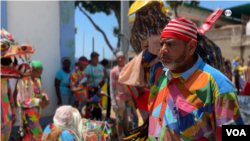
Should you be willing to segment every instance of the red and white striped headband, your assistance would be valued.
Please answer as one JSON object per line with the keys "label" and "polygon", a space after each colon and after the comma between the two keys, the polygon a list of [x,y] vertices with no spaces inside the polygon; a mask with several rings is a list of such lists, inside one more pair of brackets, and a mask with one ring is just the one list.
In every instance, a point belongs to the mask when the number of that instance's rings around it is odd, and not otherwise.
{"label": "red and white striped headband", "polygon": [[192,39],[196,41],[197,41],[197,26],[195,24],[188,20],[184,18],[174,18],[176,19],[172,19],[165,27],[161,34],[161,38],[165,38],[166,37],[178,39],[185,41],[190,41]]}
{"label": "red and white striped headband", "polygon": [[78,62],[84,64],[88,65],[90,63],[87,61],[78,60]]}

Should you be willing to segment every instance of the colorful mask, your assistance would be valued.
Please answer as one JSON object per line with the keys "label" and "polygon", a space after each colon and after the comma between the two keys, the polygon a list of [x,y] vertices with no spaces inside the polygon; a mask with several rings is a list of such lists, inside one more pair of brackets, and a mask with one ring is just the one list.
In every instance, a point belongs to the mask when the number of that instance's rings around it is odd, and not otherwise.
{"label": "colorful mask", "polygon": [[[28,44],[26,44],[18,45],[15,41],[12,35],[8,32],[3,29],[1,31],[1,36],[4,37],[0,39],[1,43],[1,77],[8,78],[22,78],[30,75],[31,73],[31,68],[29,64],[25,62],[29,61],[32,55],[35,51],[34,47],[32,47]],[[18,60],[21,58],[22,59],[24,63],[20,64],[18,64]]]}

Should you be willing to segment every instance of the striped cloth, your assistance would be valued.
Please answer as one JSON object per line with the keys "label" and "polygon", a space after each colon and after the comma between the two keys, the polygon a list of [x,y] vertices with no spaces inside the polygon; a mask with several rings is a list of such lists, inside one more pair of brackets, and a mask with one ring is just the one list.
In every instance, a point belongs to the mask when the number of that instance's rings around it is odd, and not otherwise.
{"label": "striped cloth", "polygon": [[195,24],[188,20],[184,18],[174,18],[176,19],[172,19],[169,23],[164,29],[161,34],[161,38],[168,37],[178,39],[185,41],[190,41],[191,39],[196,40],[197,40],[197,28]]}

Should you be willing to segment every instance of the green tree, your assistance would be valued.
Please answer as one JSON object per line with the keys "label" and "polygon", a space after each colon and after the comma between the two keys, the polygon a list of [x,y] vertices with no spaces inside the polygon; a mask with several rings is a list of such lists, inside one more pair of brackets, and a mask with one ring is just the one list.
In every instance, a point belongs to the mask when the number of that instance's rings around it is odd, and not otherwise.
{"label": "green tree", "polygon": [[[79,8],[82,12],[90,21],[96,29],[97,30],[102,33],[103,36],[109,48],[113,51],[114,51],[114,49],[111,45],[105,33],[104,32],[92,19],[83,9],[84,9],[90,13],[93,14],[100,12],[104,12],[106,15],[110,15],[113,11],[117,19],[118,27],[114,27],[113,32],[115,37],[118,37],[118,41],[117,46],[118,48],[120,45],[120,39],[118,36],[120,32],[121,26],[121,6],[120,1],[75,1],[75,6]],[[135,1],[130,1],[130,6],[133,2]]]}
{"label": "green tree", "polygon": [[[179,17],[178,16],[177,10],[178,6],[182,5],[182,4],[187,1],[179,0],[178,0],[176,1],[166,1],[166,2],[171,8],[172,9],[173,9],[175,13],[175,17]],[[188,3],[194,6],[198,6],[200,2],[198,1],[191,1]]]}

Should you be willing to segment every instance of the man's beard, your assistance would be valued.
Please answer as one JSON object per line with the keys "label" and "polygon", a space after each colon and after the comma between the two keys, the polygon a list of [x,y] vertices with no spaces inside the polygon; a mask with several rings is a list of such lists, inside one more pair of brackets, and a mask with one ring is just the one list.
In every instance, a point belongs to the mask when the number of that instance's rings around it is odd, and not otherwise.
{"label": "man's beard", "polygon": [[[184,63],[184,59],[185,59],[187,54],[186,51],[187,50],[184,50],[182,55],[177,59],[174,60],[171,56],[167,55],[168,58],[171,58],[172,62],[171,63],[163,62],[161,59],[161,62],[164,68],[167,68],[171,70],[175,69],[175,68],[183,65]],[[164,54],[160,55],[163,56],[163,55]]]}

